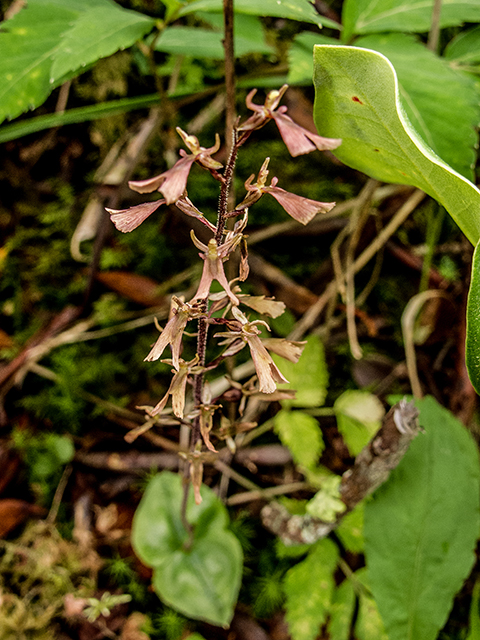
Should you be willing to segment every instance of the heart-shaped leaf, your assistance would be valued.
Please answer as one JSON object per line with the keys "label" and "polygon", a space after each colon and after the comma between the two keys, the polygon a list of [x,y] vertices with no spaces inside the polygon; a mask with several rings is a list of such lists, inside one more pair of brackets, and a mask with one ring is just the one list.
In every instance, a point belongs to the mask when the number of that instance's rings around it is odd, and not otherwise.
{"label": "heart-shaped leaf", "polygon": [[154,569],[153,585],[158,595],[165,603],[191,618],[203,620],[218,626],[228,626],[232,617],[240,585],[243,558],[240,544],[234,534],[227,530],[228,514],[224,506],[211,489],[202,485],[201,492],[203,502],[196,506],[191,490],[187,506],[187,519],[193,528],[193,539],[188,546],[188,534],[182,523],[181,510],[183,492],[181,476],[168,472],[162,472],[154,477],[150,482],[135,515],[132,532],[132,542],[136,552],[143,562]]}
{"label": "heart-shaped leaf", "polygon": [[386,57],[375,51],[339,45],[319,45],[314,48],[314,78],[316,93],[314,112],[315,122],[319,133],[324,136],[342,138],[342,144],[335,151],[335,155],[346,164],[381,181],[414,185],[438,200],[447,210],[472,243],[476,244],[480,236],[480,191],[468,180],[456,172],[430,150],[413,128],[401,108],[397,78],[393,67]]}

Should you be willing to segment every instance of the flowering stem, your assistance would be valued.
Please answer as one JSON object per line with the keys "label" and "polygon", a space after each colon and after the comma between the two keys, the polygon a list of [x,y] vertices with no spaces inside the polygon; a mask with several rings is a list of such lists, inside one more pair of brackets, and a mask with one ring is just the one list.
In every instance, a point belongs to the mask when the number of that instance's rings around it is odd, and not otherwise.
{"label": "flowering stem", "polygon": [[217,225],[217,230],[215,235],[215,239],[218,245],[221,245],[223,241],[223,235],[225,227],[228,207],[228,196],[230,187],[232,182],[234,169],[239,148],[238,138],[236,129],[234,126],[233,133],[233,140],[232,149],[224,173],[224,181],[221,186],[219,201]]}

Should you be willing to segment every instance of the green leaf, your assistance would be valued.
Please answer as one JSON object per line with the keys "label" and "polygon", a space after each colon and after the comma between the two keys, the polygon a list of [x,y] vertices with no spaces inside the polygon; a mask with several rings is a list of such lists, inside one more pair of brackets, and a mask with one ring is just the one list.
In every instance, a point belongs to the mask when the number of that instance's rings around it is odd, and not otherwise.
{"label": "green leaf", "polygon": [[480,191],[470,182],[451,168],[428,148],[409,122],[402,110],[395,71],[388,59],[378,52],[353,47],[320,45],[315,47],[314,56],[316,97],[314,110],[315,122],[320,135],[342,138],[342,143],[334,154],[344,163],[381,181],[414,185],[438,200],[447,210],[472,243],[476,244],[480,236]]}
{"label": "green leaf", "polygon": [[355,607],[355,592],[351,581],[346,578],[335,591],[333,597],[331,605],[330,619],[328,625],[329,638],[332,640],[349,640],[351,637],[351,625]]}
{"label": "green leaf", "polygon": [[355,637],[359,640],[391,640],[385,631],[384,626],[377,607],[375,600],[366,593],[362,592],[359,597],[359,606],[357,618],[355,625]]}
{"label": "green leaf", "polygon": [[[269,16],[289,19],[316,24],[320,26],[324,25],[335,29],[339,29],[340,25],[334,21],[319,15],[307,0],[262,0],[262,3],[257,0],[235,0],[235,12],[239,13],[266,17]],[[180,17],[197,11],[204,11],[221,12],[223,7],[222,0],[195,0],[185,5],[179,13]]]}
{"label": "green leaf", "polygon": [[333,575],[338,561],[338,549],[332,541],[327,538],[317,543],[307,558],[293,567],[286,573],[284,587],[286,598],[285,606],[286,612],[286,618],[292,640],[313,640],[317,637],[330,609],[335,583]]}
{"label": "green leaf", "polygon": [[455,63],[455,66],[460,65],[466,65],[480,63],[480,27],[478,26],[469,30],[463,31],[448,44],[444,52],[445,58],[451,62]]}
{"label": "green leaf", "polygon": [[324,403],[327,391],[328,375],[323,345],[318,337],[311,335],[308,339],[298,363],[293,363],[272,353],[272,359],[289,382],[288,384],[279,384],[278,387],[282,389],[296,389],[296,399],[281,402],[283,406],[311,407],[318,407]]}
{"label": "green leaf", "polygon": [[425,141],[447,164],[470,180],[474,178],[473,168],[476,161],[476,149],[478,145],[478,136],[476,128],[480,119],[478,92],[473,76],[453,70],[446,60],[435,55],[413,37],[402,34],[387,34],[361,38],[355,43],[360,47],[377,50],[388,58],[394,67],[397,74],[402,105],[412,125]]}
{"label": "green leaf", "polygon": [[334,409],[337,420],[337,426],[351,454],[354,456],[358,455],[363,448],[370,440],[380,427],[384,412],[384,407],[377,397],[365,391],[355,390],[347,390],[338,397],[334,404]]}
{"label": "green leaf", "polygon": [[321,431],[317,421],[315,418],[301,411],[293,411],[281,410],[275,415],[274,422],[274,430],[278,435],[283,444],[289,448],[296,464],[306,468],[311,468],[315,466],[324,448],[323,440]]}
{"label": "green leaf", "polygon": [[288,56],[289,62],[288,84],[311,84],[313,73],[313,47],[317,44],[337,44],[338,41],[330,37],[306,31],[296,35],[290,47]]}
{"label": "green leaf", "polygon": [[[429,31],[431,27],[434,0],[374,0],[346,0],[343,7],[342,20],[344,26],[343,39],[347,41],[355,34],[394,31],[403,31],[417,33],[421,33]],[[441,6],[440,27],[460,25],[465,22],[480,22],[480,5],[474,0],[443,0]]]}
{"label": "green leaf", "polygon": [[[166,53],[187,55],[198,58],[209,58],[223,60],[224,56],[223,39],[223,33],[213,31],[196,27],[170,27],[163,32],[156,44],[155,49]],[[254,16],[239,16],[253,23],[251,37],[235,35],[235,56],[238,57],[252,53],[272,54],[272,47],[265,44],[261,27]],[[256,25],[260,26],[260,39],[258,35]]]}
{"label": "green leaf", "polygon": [[469,433],[459,421],[432,398],[428,397],[415,403],[420,411],[419,421],[426,431],[415,439],[398,467],[394,469],[388,481],[376,491],[371,501],[367,502],[365,513],[365,543],[369,582],[384,622],[390,640],[434,640],[447,619],[455,595],[468,575],[475,560],[474,552],[479,528],[479,465],[477,448]]}
{"label": "green leaf", "polygon": [[364,538],[363,534],[364,524],[364,502],[361,502],[356,506],[354,510],[350,512],[341,519],[339,524],[335,530],[335,534],[340,540],[345,549],[352,553],[363,553],[364,549]]}
{"label": "green leaf", "polygon": [[189,536],[182,523],[180,511],[183,493],[181,476],[168,472],[162,472],[151,480],[134,517],[132,533],[132,541],[135,551],[144,563],[153,568],[153,586],[163,602],[191,618],[203,620],[215,625],[228,626],[232,616],[239,590],[242,570],[242,553],[240,544],[235,536],[227,529],[228,515],[224,506],[211,489],[202,484],[201,493],[203,501],[199,506],[195,504],[190,490],[187,508],[187,518],[194,530],[193,540],[190,549],[183,548]]}
{"label": "green leaf", "polygon": [[70,72],[77,72],[87,65],[112,54],[118,50],[128,48],[153,29],[155,20],[137,12],[124,9],[113,2],[106,0],[98,0],[97,5],[77,17],[74,23],[62,36],[61,41],[56,49],[50,74],[50,82],[55,83]]}
{"label": "green leaf", "polygon": [[154,21],[138,13],[125,10],[109,0],[78,0],[74,3],[66,0],[31,0],[28,5],[12,18],[2,24],[0,35],[0,49],[2,53],[0,60],[0,122],[7,118],[12,118],[43,103],[55,86],[65,79],[65,74],[81,71],[84,66],[123,47],[129,46],[153,27]]}
{"label": "green leaf", "polygon": [[332,475],[324,480],[322,487],[306,505],[306,510],[309,514],[326,522],[335,522],[339,514],[343,513],[346,509],[346,505],[340,498],[339,486],[341,481],[341,476]]}
{"label": "green leaf", "polygon": [[466,321],[466,334],[465,351],[466,365],[469,377],[477,393],[480,393],[480,240],[476,247],[473,255],[470,285],[467,302]]}

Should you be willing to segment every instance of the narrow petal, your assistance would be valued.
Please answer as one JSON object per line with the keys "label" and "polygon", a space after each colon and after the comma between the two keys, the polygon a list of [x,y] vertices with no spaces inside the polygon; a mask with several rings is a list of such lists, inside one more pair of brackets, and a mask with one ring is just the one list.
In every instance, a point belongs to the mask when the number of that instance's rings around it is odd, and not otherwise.
{"label": "narrow petal", "polygon": [[159,190],[165,197],[167,205],[174,203],[181,198],[185,190],[188,177],[191,167],[195,160],[194,156],[187,155],[183,157],[170,169],[162,174],[165,179]]}
{"label": "narrow petal", "polygon": [[183,419],[185,402],[185,397],[186,385],[189,371],[187,366],[182,366],[177,374],[175,374],[171,387],[172,405],[173,412],[176,417]]}
{"label": "narrow petal", "polygon": [[316,214],[329,212],[335,206],[336,202],[326,203],[312,200],[286,191],[276,186],[264,187],[264,192],[270,194],[274,197],[290,216],[299,222],[305,225],[313,219]]}
{"label": "narrow petal", "polygon": [[133,230],[136,228],[147,218],[163,204],[165,204],[164,198],[156,201],[145,203],[122,210],[105,209],[110,214],[112,222],[118,230],[125,233]]}
{"label": "narrow petal", "polygon": [[189,318],[187,313],[178,310],[171,318],[158,338],[155,344],[145,359],[145,361],[154,361],[160,358],[167,345],[170,344],[172,352],[172,362],[175,369],[179,370],[179,359],[183,332],[187,324]]}
{"label": "narrow petal", "polygon": [[283,314],[287,306],[283,302],[268,298],[264,295],[258,296],[252,296],[245,294],[240,294],[241,302],[259,313],[267,315],[272,318],[276,318]]}
{"label": "narrow petal", "polygon": [[158,190],[159,186],[163,183],[164,179],[164,175],[163,173],[148,179],[139,181],[129,181],[128,183],[130,188],[135,191],[139,193],[150,193],[156,190]]}
{"label": "narrow petal", "polygon": [[298,361],[306,344],[306,341],[292,341],[281,338],[267,338],[262,341],[264,345],[267,349],[288,360],[295,363]]}
{"label": "narrow petal", "polygon": [[270,394],[276,391],[276,383],[283,383],[288,382],[281,373],[257,335],[252,335],[246,337],[251,353],[252,358],[259,381],[259,390],[264,393]]}
{"label": "narrow petal", "polygon": [[341,139],[324,138],[311,132],[297,124],[287,115],[281,112],[275,112],[272,114],[280,133],[291,155],[294,157],[308,153],[316,149],[322,150],[333,149],[337,147],[341,144]]}

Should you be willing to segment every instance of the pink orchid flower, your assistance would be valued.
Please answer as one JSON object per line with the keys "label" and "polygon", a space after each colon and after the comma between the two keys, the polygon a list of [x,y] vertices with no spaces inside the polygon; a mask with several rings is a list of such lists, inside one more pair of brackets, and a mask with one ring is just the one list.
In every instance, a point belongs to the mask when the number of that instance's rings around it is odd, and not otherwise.
{"label": "pink orchid flower", "polygon": [[266,158],[258,174],[257,182],[253,184],[254,174],[251,175],[245,183],[245,187],[248,192],[246,197],[238,208],[240,210],[251,205],[260,199],[263,194],[269,194],[274,197],[289,215],[300,223],[305,225],[309,222],[319,213],[325,213],[330,211],[335,206],[335,202],[328,203],[317,201],[288,192],[277,186],[278,180],[276,177],[272,178],[270,186],[267,186],[266,183],[269,172],[267,168],[270,158]]}
{"label": "pink orchid flower", "polygon": [[164,195],[167,204],[171,204],[180,199],[185,190],[188,177],[192,165],[197,162],[204,167],[210,170],[215,170],[219,169],[223,166],[210,156],[220,149],[220,139],[217,133],[215,146],[208,148],[201,147],[197,138],[193,135],[189,135],[177,126],[177,131],[182,138],[185,144],[192,153],[188,154],[183,150],[180,151],[182,158],[170,169],[158,175],[148,179],[139,181],[129,181],[130,188],[140,193],[148,193],[158,190]]}
{"label": "pink orchid flower", "polygon": [[284,84],[281,89],[269,92],[264,105],[257,105],[252,100],[257,90],[253,89],[247,96],[245,105],[255,113],[246,122],[239,127],[239,131],[248,131],[260,128],[270,120],[274,120],[285,143],[290,153],[294,157],[311,152],[316,149],[321,150],[333,150],[341,144],[341,139],[326,138],[313,133],[297,124],[286,114],[287,106],[278,106],[280,101],[289,86]]}

